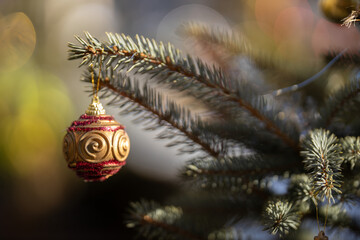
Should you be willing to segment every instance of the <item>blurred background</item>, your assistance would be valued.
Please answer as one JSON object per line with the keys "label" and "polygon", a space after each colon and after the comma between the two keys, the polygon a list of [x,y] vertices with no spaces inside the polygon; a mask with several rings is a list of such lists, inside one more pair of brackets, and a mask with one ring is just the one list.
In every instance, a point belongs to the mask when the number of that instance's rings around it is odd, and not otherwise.
{"label": "blurred background", "polygon": [[[143,198],[156,200],[160,202],[169,196],[181,186],[177,171],[189,157],[177,154],[176,148],[166,148],[166,141],[155,140],[156,132],[145,132],[140,124],[131,123],[131,118],[119,115],[119,110],[108,106],[107,113],[114,115],[119,122],[125,125],[131,140],[131,152],[126,165],[119,173],[102,183],[84,183],[67,166],[62,155],[62,140],[68,126],[84,112],[90,102],[85,83],[79,82],[83,71],[77,67],[80,62],[67,61],[67,42],[75,42],[73,35],[84,36],[82,31],[88,31],[97,38],[105,40],[105,32],[119,32],[132,36],[138,34],[166,42],[170,41],[184,52],[197,55],[209,63],[215,62],[205,52],[195,48],[191,40],[178,35],[178,29],[183,22],[195,21],[241,32],[258,48],[280,56],[294,66],[291,71],[299,71],[292,74],[304,79],[315,73],[313,65],[325,63],[323,56],[332,51],[347,48],[354,51],[359,49],[360,34],[355,28],[347,29],[326,19],[320,10],[318,1],[298,0],[174,0],[170,1],[150,0],[90,0],[64,1],[48,0],[0,0],[0,130],[1,134],[0,143],[0,239],[96,239],[108,237],[122,239],[132,239],[137,233],[133,230],[125,228],[124,220],[128,203]],[[331,91],[343,82],[342,76],[335,74],[329,84]],[[281,87],[292,84],[291,80],[284,82],[276,81]],[[302,79],[293,79],[294,83]]]}

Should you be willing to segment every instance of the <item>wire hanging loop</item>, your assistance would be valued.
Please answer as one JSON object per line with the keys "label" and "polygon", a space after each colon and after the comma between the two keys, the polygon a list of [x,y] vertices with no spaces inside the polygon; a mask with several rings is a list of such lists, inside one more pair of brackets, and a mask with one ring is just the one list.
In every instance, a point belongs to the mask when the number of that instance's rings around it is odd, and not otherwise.
{"label": "wire hanging loop", "polygon": [[93,96],[92,101],[87,110],[86,109],[86,113],[87,115],[91,115],[93,116],[105,114],[105,110],[99,100],[98,93],[100,87],[100,83],[101,77],[100,79],[102,61],[100,59],[99,66],[99,72],[96,84],[96,88],[95,85],[94,66],[92,63],[90,66],[91,79],[92,83],[93,91]]}
{"label": "wire hanging loop", "polygon": [[91,62],[90,67],[91,79],[93,94],[94,97],[95,95],[95,89],[94,74],[94,67],[92,63]]}
{"label": "wire hanging loop", "polygon": [[93,91],[93,97],[98,97],[99,88],[100,88],[101,73],[102,67],[101,69],[102,63],[102,59],[100,59],[98,64],[99,68],[98,79],[97,77],[96,86],[95,88],[95,81],[94,66],[92,62],[90,65],[91,80]]}
{"label": "wire hanging loop", "polygon": [[100,57],[99,64],[99,71],[98,76],[96,89],[95,96],[98,97],[98,93],[100,85],[101,68],[102,64],[102,60]]}

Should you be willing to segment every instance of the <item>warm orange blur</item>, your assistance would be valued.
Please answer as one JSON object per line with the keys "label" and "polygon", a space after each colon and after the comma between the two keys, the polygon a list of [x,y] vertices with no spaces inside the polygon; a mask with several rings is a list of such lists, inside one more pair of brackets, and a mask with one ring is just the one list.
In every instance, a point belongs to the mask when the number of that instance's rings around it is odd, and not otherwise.
{"label": "warm orange blur", "polygon": [[35,47],[36,41],[36,35],[34,27],[30,19],[22,12],[18,12],[2,16],[0,14],[0,71],[9,71],[14,70],[20,67],[27,62],[33,53]]}

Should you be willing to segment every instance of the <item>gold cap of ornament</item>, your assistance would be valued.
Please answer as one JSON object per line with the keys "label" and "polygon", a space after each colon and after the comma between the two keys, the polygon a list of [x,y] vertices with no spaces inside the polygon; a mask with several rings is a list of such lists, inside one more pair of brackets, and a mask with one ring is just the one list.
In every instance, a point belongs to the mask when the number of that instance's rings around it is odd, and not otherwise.
{"label": "gold cap of ornament", "polygon": [[105,114],[105,110],[99,100],[98,96],[93,96],[92,102],[91,103],[85,113],[88,115],[92,115],[92,116]]}

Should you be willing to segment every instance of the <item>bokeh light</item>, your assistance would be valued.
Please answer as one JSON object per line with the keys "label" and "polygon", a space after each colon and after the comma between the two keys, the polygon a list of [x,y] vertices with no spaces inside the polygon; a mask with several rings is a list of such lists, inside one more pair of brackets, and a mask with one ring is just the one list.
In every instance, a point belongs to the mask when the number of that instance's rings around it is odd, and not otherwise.
{"label": "bokeh light", "polygon": [[0,17],[0,71],[11,71],[16,69],[20,67],[26,63],[32,55],[35,48],[36,42],[36,35],[34,27],[31,21],[26,14],[19,12]]}
{"label": "bokeh light", "polygon": [[[29,212],[35,215],[55,206],[60,203],[63,195],[65,179],[61,177],[61,173],[59,161],[55,161],[61,158],[61,138],[66,128],[66,124],[72,114],[72,106],[65,87],[61,80],[52,74],[40,69],[31,62],[16,71],[0,73],[0,112],[4,113],[4,117],[0,119],[0,131],[3,136],[0,141],[1,149],[4,149],[4,154],[1,159],[1,165],[6,166],[6,171],[12,172],[15,182],[18,187],[13,196],[13,200],[18,203],[18,210],[24,213]],[[26,195],[25,193],[31,194],[31,198],[20,197],[19,195]]]}

